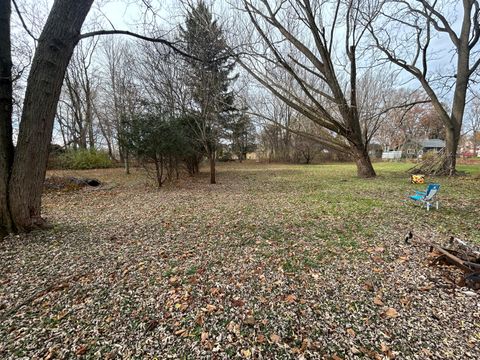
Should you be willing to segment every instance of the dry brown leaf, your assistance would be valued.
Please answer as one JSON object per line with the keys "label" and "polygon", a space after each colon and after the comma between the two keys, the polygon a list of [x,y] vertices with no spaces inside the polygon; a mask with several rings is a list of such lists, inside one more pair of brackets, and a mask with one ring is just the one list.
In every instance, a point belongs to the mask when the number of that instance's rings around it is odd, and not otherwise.
{"label": "dry brown leaf", "polygon": [[399,316],[398,311],[393,308],[389,308],[382,314],[386,317],[391,318],[395,318]]}
{"label": "dry brown leaf", "polygon": [[242,300],[240,299],[233,299],[232,301],[232,305],[236,307],[243,307],[245,304],[246,303]]}
{"label": "dry brown leaf", "polygon": [[403,306],[408,307],[411,303],[412,299],[409,297],[405,297],[401,299],[400,298],[400,302]]}
{"label": "dry brown leaf", "polygon": [[245,358],[250,358],[251,356],[252,355],[250,350],[249,349],[245,349],[241,351],[242,356]]}
{"label": "dry brown leaf", "polygon": [[270,336],[270,340],[275,343],[279,343],[281,341],[281,337],[276,334],[271,334]]}
{"label": "dry brown leaf", "polygon": [[420,352],[423,355],[427,357],[429,357],[433,356],[432,351],[431,353],[430,349],[426,348],[422,348]]}
{"label": "dry brown leaf", "polygon": [[195,320],[196,324],[201,325],[205,324],[204,323],[204,316],[201,314],[197,316]]}
{"label": "dry brown leaf", "polygon": [[256,322],[254,317],[252,316],[247,316],[244,321],[245,324],[253,326]]}
{"label": "dry brown leaf", "polygon": [[55,357],[55,355],[57,351],[55,347],[50,347],[52,348],[49,348],[48,352],[43,359],[44,360],[49,360]]}
{"label": "dry brown leaf", "polygon": [[169,283],[172,285],[177,285],[179,282],[179,278],[175,276],[173,278],[172,276],[169,280]]}
{"label": "dry brown leaf", "polygon": [[84,355],[87,351],[87,347],[83,345],[79,347],[75,352],[76,355],[79,356]]}
{"label": "dry brown leaf", "polygon": [[375,305],[379,306],[383,306],[384,304],[380,296],[377,295],[374,299],[374,301],[373,301]]}
{"label": "dry brown leaf", "polygon": [[364,284],[363,288],[367,291],[373,292],[374,290],[374,286],[373,282],[369,281],[366,281]]}
{"label": "dry brown leaf", "polygon": [[211,288],[210,291],[211,295],[215,296],[219,294],[220,293],[220,289],[215,287]]}
{"label": "dry brown leaf", "polygon": [[351,328],[349,328],[348,327],[347,332],[351,337],[355,337],[356,335],[355,331]]}
{"label": "dry brown leaf", "polygon": [[395,356],[388,346],[383,342],[381,342],[381,351],[390,359],[394,359],[395,357]]}
{"label": "dry brown leaf", "polygon": [[434,288],[434,285],[433,284],[429,284],[424,286],[418,287],[419,292],[420,291],[428,291]]}
{"label": "dry brown leaf", "polygon": [[217,307],[215,305],[211,304],[207,304],[206,309],[207,312],[211,313],[215,311],[216,311]]}
{"label": "dry brown leaf", "polygon": [[227,330],[233,333],[238,337],[240,336],[240,325],[232,321],[228,324],[227,329]]}
{"label": "dry brown leaf", "polygon": [[297,297],[295,295],[291,294],[290,294],[286,296],[285,301],[289,303],[292,303],[296,301]]}
{"label": "dry brown leaf", "polygon": [[181,335],[187,332],[187,330],[185,329],[181,329],[176,331],[175,330],[175,335]]}
{"label": "dry brown leaf", "polygon": [[260,302],[264,304],[268,303],[268,299],[262,296],[260,296],[259,299]]}
{"label": "dry brown leaf", "polygon": [[359,349],[354,346],[353,345],[350,349],[351,352],[355,355],[361,354],[362,353]]}
{"label": "dry brown leaf", "polygon": [[305,338],[304,340],[303,338],[301,349],[300,349],[302,353],[306,351],[310,346],[311,340],[307,338]]}
{"label": "dry brown leaf", "polygon": [[361,347],[360,350],[363,354],[367,355],[372,359],[378,360],[382,360],[382,358],[380,354],[379,354],[375,351],[371,349],[369,349],[365,347]]}

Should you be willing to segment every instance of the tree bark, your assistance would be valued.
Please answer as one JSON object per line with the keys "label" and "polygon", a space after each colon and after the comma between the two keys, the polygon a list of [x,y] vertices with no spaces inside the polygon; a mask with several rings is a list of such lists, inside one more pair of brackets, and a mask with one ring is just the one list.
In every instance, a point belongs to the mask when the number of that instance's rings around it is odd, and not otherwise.
{"label": "tree bark", "polygon": [[125,150],[124,159],[124,164],[125,172],[128,176],[130,173],[130,159],[128,150]]}
{"label": "tree bark", "polygon": [[358,177],[363,178],[375,178],[376,174],[367,150],[365,146],[358,148],[354,155],[355,160],[357,168],[357,173]]}
{"label": "tree bark", "polygon": [[154,162],[155,162],[155,166],[157,183],[158,188],[160,188],[162,187],[163,179],[163,160],[161,156],[160,161],[157,155],[155,155]]}
{"label": "tree bark", "polygon": [[14,150],[12,139],[12,73],[11,42],[10,27],[11,5],[10,0],[0,0],[0,97],[0,239],[5,235],[14,230],[8,202],[8,187],[11,171],[11,167],[13,162]]}
{"label": "tree bark", "polygon": [[55,0],[46,23],[39,39],[28,79],[16,150],[9,185],[9,204],[14,224],[18,231],[28,231],[45,225],[41,218],[41,198],[46,171],[48,156],[48,150],[52,135],[55,113],[66,70],[74,49],[79,40],[80,31],[83,23],[91,7],[93,0],[74,1],[66,0]]}
{"label": "tree bark", "polygon": [[459,141],[461,135],[460,133],[460,129],[455,127],[448,127],[446,133],[446,138],[445,159],[443,165],[443,171],[440,172],[443,174],[453,176],[456,172],[456,157]]}
{"label": "tree bark", "polygon": [[215,159],[215,154],[211,154],[209,155],[210,167],[210,183],[212,184],[216,184],[216,178]]}

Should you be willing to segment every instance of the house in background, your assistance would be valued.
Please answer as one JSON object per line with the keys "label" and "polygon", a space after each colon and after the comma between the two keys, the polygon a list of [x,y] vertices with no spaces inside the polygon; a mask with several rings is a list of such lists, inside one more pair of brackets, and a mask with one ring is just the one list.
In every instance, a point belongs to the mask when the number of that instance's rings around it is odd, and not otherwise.
{"label": "house in background", "polygon": [[446,145],[445,141],[440,139],[428,139],[420,141],[420,144],[422,148],[419,153],[418,155],[420,155],[427,152],[432,151],[438,152],[444,149]]}
{"label": "house in background", "polygon": [[424,139],[422,140],[408,140],[399,146],[395,149],[383,152],[382,158],[387,160],[404,158],[411,159],[422,157],[423,154],[430,151],[434,151],[438,152],[445,148],[445,141],[440,139]]}

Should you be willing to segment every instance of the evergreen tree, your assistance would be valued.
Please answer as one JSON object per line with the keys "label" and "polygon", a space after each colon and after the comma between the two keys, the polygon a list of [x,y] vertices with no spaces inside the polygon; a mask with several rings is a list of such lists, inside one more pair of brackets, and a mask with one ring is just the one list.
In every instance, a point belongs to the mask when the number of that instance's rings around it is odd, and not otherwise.
{"label": "evergreen tree", "polygon": [[192,109],[194,113],[194,130],[199,140],[202,144],[210,163],[211,184],[215,184],[215,163],[218,144],[228,118],[228,114],[234,111],[233,103],[234,97],[229,85],[237,78],[231,75],[235,65],[234,60],[229,56],[229,52],[221,26],[217,23],[207,5],[204,1],[200,0],[187,14],[185,25],[181,30],[181,37],[184,43],[186,53],[190,54],[192,58],[187,60],[187,85],[190,91],[193,102]]}
{"label": "evergreen tree", "polygon": [[228,128],[230,134],[229,136],[231,143],[231,148],[233,153],[237,155],[239,161],[246,160],[247,154],[256,150],[256,130],[254,125],[251,119],[248,115],[242,114],[239,116],[235,117],[235,120]]}
{"label": "evergreen tree", "polygon": [[188,130],[185,126],[183,119],[172,118],[169,114],[161,111],[151,111],[136,115],[132,118],[124,135],[125,140],[124,147],[147,165],[152,162],[155,166],[155,178],[159,188],[167,180],[172,181],[175,175],[178,180],[179,174],[179,162],[184,161],[188,165],[191,158],[197,155],[194,142],[193,144],[188,136]]}

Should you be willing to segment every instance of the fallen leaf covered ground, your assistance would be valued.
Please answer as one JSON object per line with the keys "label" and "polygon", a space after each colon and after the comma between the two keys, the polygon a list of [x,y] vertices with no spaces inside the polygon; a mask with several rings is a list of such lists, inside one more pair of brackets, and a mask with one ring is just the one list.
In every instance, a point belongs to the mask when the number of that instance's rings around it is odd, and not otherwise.
{"label": "fallen leaf covered ground", "polygon": [[440,210],[427,212],[409,201],[407,196],[425,186],[408,184],[407,164],[377,164],[379,178],[371,180],[357,179],[353,165],[288,166],[249,163],[219,165],[218,185],[208,185],[206,174],[157,191],[139,169],[127,176],[119,169],[53,173],[59,176],[67,175],[97,177],[104,185],[100,188],[48,192],[44,197],[44,214],[54,226],[52,230],[8,237],[0,243],[0,359],[102,358],[275,359],[303,358],[308,359],[480,359],[480,298],[478,292],[453,285],[460,274],[452,268],[429,265],[428,247],[403,244],[403,236],[409,230],[430,240],[442,243],[451,235],[474,242],[480,242],[480,185],[478,164],[463,168],[473,175],[450,179],[440,178]]}

